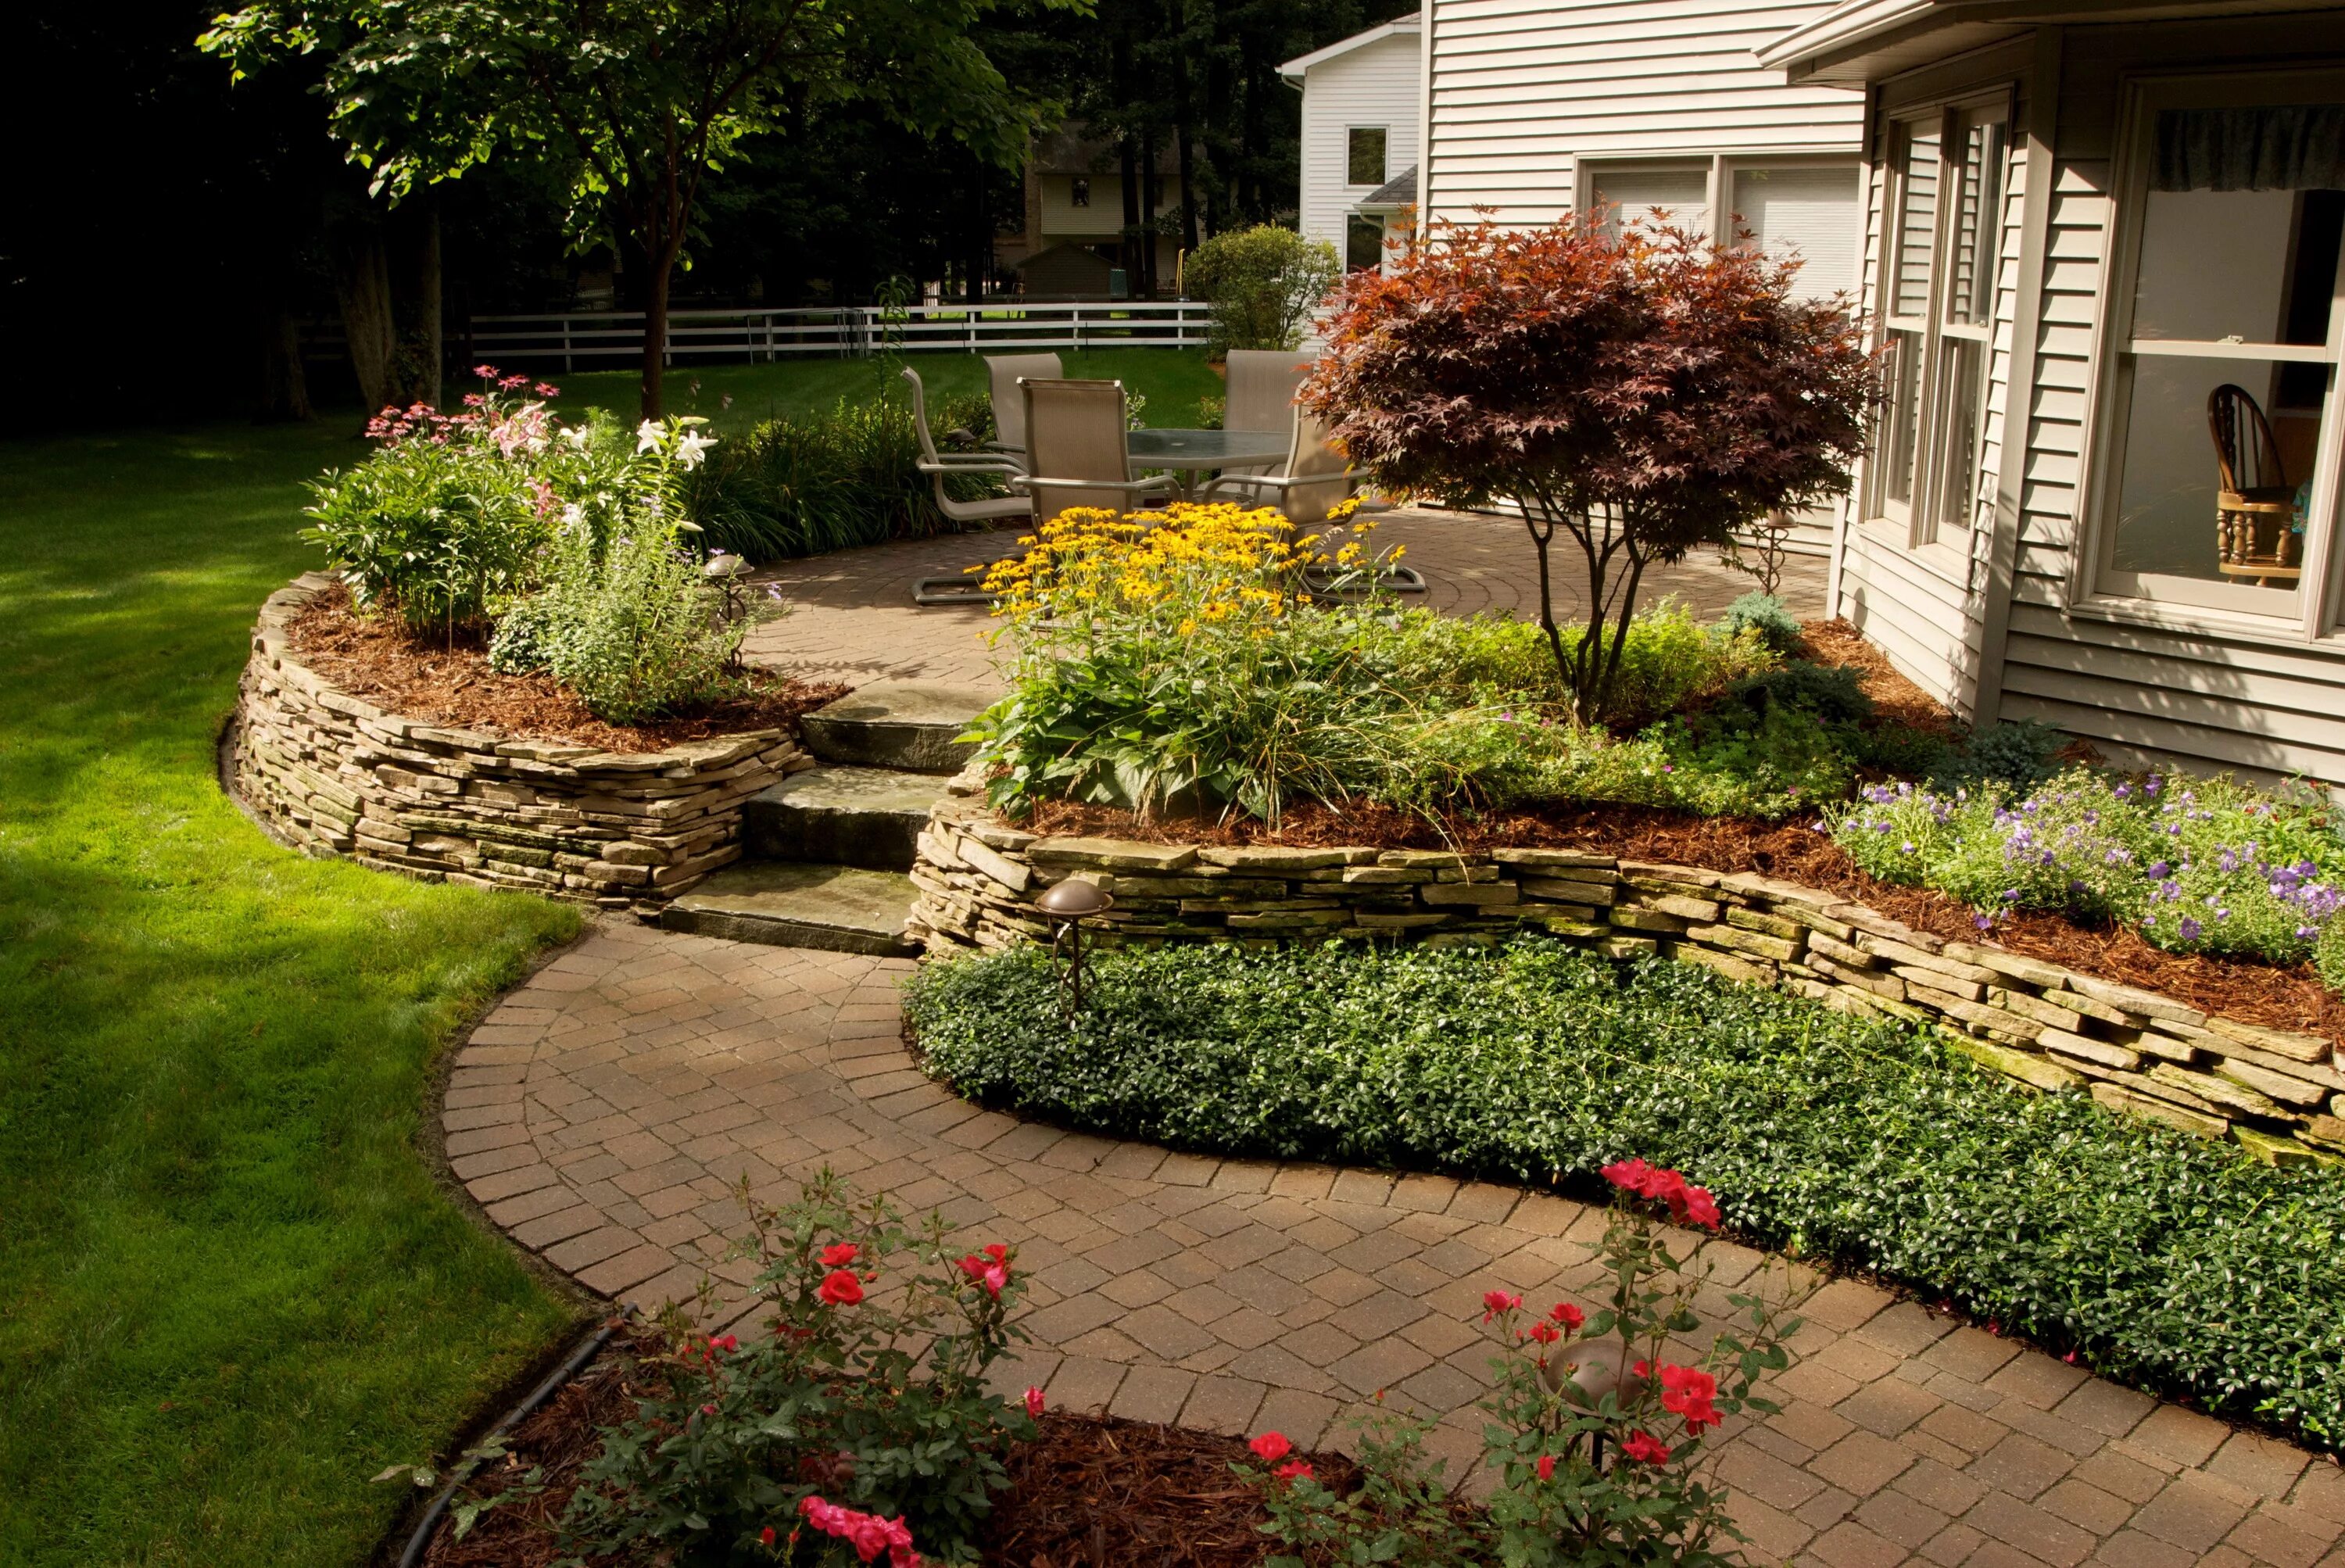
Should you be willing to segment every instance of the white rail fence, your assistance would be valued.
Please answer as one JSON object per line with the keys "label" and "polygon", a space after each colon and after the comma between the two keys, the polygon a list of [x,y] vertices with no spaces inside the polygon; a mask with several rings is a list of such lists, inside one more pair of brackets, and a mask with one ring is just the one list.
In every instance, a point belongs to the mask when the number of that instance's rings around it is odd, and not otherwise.
{"label": "white rail fence", "polygon": [[[889,344],[906,352],[1203,346],[1208,333],[1207,308],[1201,300],[1035,303],[997,301],[980,305],[916,305],[893,313],[875,307],[680,310],[670,314],[666,350],[668,362],[767,361],[797,357],[864,357]],[[450,348],[475,361],[517,367],[533,364],[568,370],[634,364],[641,355],[644,316],[638,312],[599,311],[471,317],[468,327],[450,332]],[[305,332],[306,348],[314,356],[339,355],[343,346],[340,323],[330,321]]]}

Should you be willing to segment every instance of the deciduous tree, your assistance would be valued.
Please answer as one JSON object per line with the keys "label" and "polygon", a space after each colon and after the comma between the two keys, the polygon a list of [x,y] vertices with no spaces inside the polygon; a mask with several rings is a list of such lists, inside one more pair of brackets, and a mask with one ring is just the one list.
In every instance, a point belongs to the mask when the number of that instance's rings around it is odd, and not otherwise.
{"label": "deciduous tree", "polygon": [[[670,280],[685,254],[707,182],[750,134],[777,135],[810,109],[855,100],[880,104],[901,123],[929,135],[949,134],[996,164],[1013,165],[1049,104],[1009,84],[970,36],[971,27],[1002,0],[266,0],[219,18],[200,43],[245,69],[275,54],[322,54],[325,92],[333,131],[393,199],[462,174],[506,148],[553,157],[569,178],[573,228],[581,239],[624,235],[647,265],[641,407],[646,419],[660,415]],[[1034,0],[1047,8],[1086,10],[1090,0]]]}
{"label": "deciduous tree", "polygon": [[[1384,270],[1351,273],[1326,331],[1331,346],[1301,395],[1379,484],[1467,506],[1500,499],[1518,505],[1537,555],[1541,618],[1564,687],[1582,723],[1602,718],[1644,574],[1778,508],[1799,508],[1845,490],[1876,390],[1875,370],[1842,304],[1794,298],[1795,267],[1751,246],[1716,246],[1680,230],[1633,225],[1618,234],[1589,219],[1519,231],[1483,223],[1442,226]],[[1568,645],[1555,618],[1549,546],[1558,530],[1580,549],[1588,578],[1587,618]]]}

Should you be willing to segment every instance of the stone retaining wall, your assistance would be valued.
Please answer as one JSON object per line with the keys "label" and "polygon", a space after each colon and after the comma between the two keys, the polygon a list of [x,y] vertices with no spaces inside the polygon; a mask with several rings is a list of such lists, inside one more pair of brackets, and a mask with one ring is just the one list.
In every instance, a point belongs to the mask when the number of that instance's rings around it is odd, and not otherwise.
{"label": "stone retaining wall", "polygon": [[432,881],[525,890],[650,916],[711,871],[738,858],[742,803],[787,773],[815,765],[789,733],[771,728],[634,755],[549,741],[513,741],[406,720],[341,691],[301,663],[287,646],[286,626],[331,578],[310,573],[270,597],[261,608],[241,685],[231,766],[234,785],[246,801],[296,847]]}
{"label": "stone retaining wall", "polygon": [[1526,929],[1541,930],[1621,959],[1653,953],[1703,965],[1741,981],[1782,985],[1846,1011],[1942,1024],[1969,1055],[2042,1090],[2085,1086],[2099,1103],[2211,1137],[2228,1135],[2268,1162],[2335,1159],[2345,1140],[2345,1071],[2327,1039],[2213,1017],[2174,1001],[1989,946],[1945,941],[1821,891],[1770,879],[1557,850],[1498,849],[1482,853],[1347,849],[1220,848],[1031,835],[1003,825],[974,805],[941,804],[920,838],[911,935],[935,952],[1001,946],[1050,934],[1031,899],[1070,875],[1094,881],[1114,896],[1114,908],[1091,926],[1109,943],[1382,937],[1439,945],[1487,944]]}

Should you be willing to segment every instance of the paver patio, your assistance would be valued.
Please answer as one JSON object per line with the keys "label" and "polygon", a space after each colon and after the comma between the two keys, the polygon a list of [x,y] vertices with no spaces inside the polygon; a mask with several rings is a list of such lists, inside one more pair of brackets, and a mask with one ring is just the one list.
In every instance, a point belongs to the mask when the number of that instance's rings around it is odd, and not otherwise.
{"label": "paver patio", "polygon": [[[958,577],[966,566],[1015,553],[1016,530],[894,543],[812,557],[758,573],[758,580],[780,584],[792,613],[753,632],[745,647],[751,658],[807,677],[859,683],[890,677],[984,687],[999,686],[985,636],[994,625],[982,608],[916,606],[912,588],[921,577]],[[1423,570],[1429,582],[1424,603],[1447,613],[1466,615],[1498,608],[1536,616],[1535,559],[1519,521],[1505,517],[1410,509],[1386,514],[1378,524],[1379,545],[1405,545],[1407,563]],[[1648,606],[1674,592],[1700,616],[1712,618],[1754,583],[1703,553],[1647,576],[1639,600]],[[1791,557],[1782,592],[1788,607],[1803,617],[1822,613],[1826,563],[1818,555]],[[1577,617],[1585,597],[1566,558],[1558,581],[1558,614]]]}
{"label": "paver patio", "polygon": [[[501,1003],[456,1057],[442,1118],[452,1171],[511,1237],[596,1291],[648,1304],[688,1295],[705,1273],[725,1282],[726,1314],[741,1309],[744,1266],[716,1261],[741,1224],[735,1183],[778,1196],[823,1165],[1017,1247],[1030,1280],[1031,1352],[1003,1380],[1044,1383],[1055,1405],[1241,1432],[1276,1427],[1306,1443],[1338,1436],[1342,1411],[1382,1389],[1445,1420],[1438,1446],[1461,1455],[1470,1445],[1487,1348],[1472,1324],[1483,1289],[1500,1282],[1537,1301],[1588,1292],[1601,1211],[1556,1196],[1444,1178],[1208,1158],[1058,1131],[965,1105],[919,1074],[898,1037],[900,961],[759,946],[610,924],[599,927]],[[1832,1281],[1809,1298],[1780,1417],[1728,1427],[1720,1468],[1761,1558],[1843,1563],[2345,1564],[2345,1472],[2323,1458],[2152,1400],[1854,1281]],[[1721,1286],[1758,1267],[1758,1254],[1721,1245]]]}

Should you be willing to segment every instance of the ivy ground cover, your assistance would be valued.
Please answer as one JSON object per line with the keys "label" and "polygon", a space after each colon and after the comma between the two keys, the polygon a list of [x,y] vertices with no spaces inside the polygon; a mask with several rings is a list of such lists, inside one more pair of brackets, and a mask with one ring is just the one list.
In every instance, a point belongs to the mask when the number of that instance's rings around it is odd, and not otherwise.
{"label": "ivy ground cover", "polygon": [[1098,960],[1071,1027],[1047,952],[1027,947],[929,966],[912,981],[907,1010],[929,1070],[970,1096],[1084,1128],[1210,1152],[1467,1173],[1533,1183],[1588,1184],[1607,1163],[1639,1155],[1711,1188],[1730,1228],[1768,1247],[1873,1270],[2138,1385],[2345,1447],[2345,1171],[2271,1168],[2171,1129],[2115,1117],[2079,1095],[2037,1095],[1977,1069],[1934,1035],[1657,960],[1625,967],[1540,938],[1494,952],[1200,946],[1112,952]]}
{"label": "ivy ground cover", "polygon": [[532,899],[416,884],[279,850],[216,788],[212,744],[232,701],[256,606],[311,558],[297,539],[303,477],[357,451],[347,423],[333,430],[156,433],[0,445],[0,1563],[312,1565],[363,1561],[406,1498],[368,1477],[443,1447],[479,1409],[568,1333],[574,1314],[441,1194],[414,1144],[433,1058],[468,1015],[577,921],[572,911]]}

